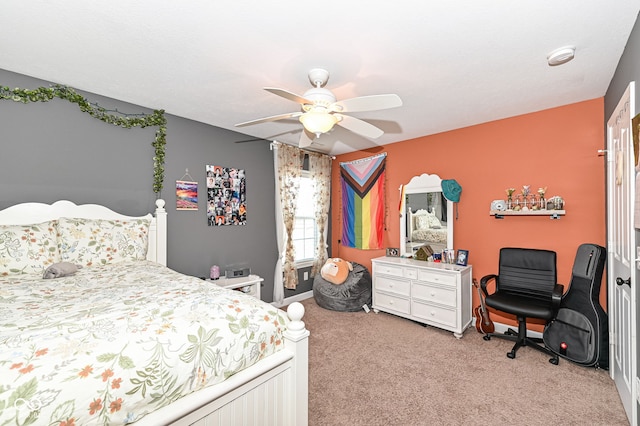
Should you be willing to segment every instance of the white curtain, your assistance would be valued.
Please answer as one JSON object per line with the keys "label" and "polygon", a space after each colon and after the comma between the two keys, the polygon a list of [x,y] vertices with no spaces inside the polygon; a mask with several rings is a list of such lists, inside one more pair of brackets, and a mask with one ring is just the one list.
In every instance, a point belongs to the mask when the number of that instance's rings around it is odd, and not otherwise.
{"label": "white curtain", "polygon": [[442,194],[439,192],[428,193],[432,197],[431,206],[433,210],[432,211],[438,219],[446,221],[447,217],[443,214],[442,210],[443,206],[442,199]]}
{"label": "white curtain", "polygon": [[314,194],[315,206],[315,219],[318,230],[318,242],[316,248],[317,254],[311,269],[311,277],[318,273],[328,258],[328,247],[327,240],[329,216],[331,176],[331,157],[321,154],[309,153],[309,169],[310,175],[314,182],[315,190]]}
{"label": "white curtain", "polygon": [[284,301],[284,288],[295,289],[298,282],[295,264],[295,249],[291,237],[295,222],[296,204],[302,165],[302,150],[285,144],[274,144],[274,157],[275,191],[275,207],[277,242],[279,254],[274,273],[274,293],[273,298],[275,303],[280,304]]}

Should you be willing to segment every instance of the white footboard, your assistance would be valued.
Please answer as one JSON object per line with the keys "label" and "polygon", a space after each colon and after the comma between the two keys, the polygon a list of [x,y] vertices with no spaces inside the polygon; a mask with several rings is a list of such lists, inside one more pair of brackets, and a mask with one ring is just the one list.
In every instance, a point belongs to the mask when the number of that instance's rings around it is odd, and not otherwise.
{"label": "white footboard", "polygon": [[217,425],[278,426],[306,426],[308,422],[308,339],[309,333],[301,319],[304,313],[304,306],[295,302],[289,306],[287,313],[291,320],[285,333],[285,346],[283,350],[238,373],[221,383],[186,396],[166,407],[143,417],[136,425],[156,425],[160,424],[213,426]]}

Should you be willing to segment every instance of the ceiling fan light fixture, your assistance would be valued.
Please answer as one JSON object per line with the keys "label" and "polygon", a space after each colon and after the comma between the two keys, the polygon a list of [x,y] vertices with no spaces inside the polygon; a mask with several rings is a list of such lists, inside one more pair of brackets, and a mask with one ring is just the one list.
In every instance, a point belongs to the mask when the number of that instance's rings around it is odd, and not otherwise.
{"label": "ceiling fan light fixture", "polygon": [[555,50],[550,53],[547,57],[548,65],[551,66],[555,66],[563,64],[568,62],[575,58],[575,47],[571,46],[567,46]]}
{"label": "ceiling fan light fixture", "polygon": [[336,124],[349,131],[367,138],[375,139],[383,135],[383,130],[365,121],[347,114],[353,112],[374,111],[402,106],[402,100],[395,94],[387,94],[363,96],[345,99],[338,102],[333,92],[323,87],[327,82],[329,75],[328,71],[319,68],[310,70],[309,79],[314,87],[308,90],[301,96],[289,91],[279,88],[267,87],[263,88],[271,93],[295,102],[301,106],[299,111],[271,116],[236,124],[237,127],[288,119],[296,117],[304,128],[299,141],[299,147],[309,147],[313,142],[311,132],[318,138],[332,130]]}
{"label": "ceiling fan light fixture", "polygon": [[299,116],[299,120],[308,131],[315,134],[319,137],[321,134],[326,133],[331,130],[338,120],[334,115],[324,112],[320,112],[311,110]]}

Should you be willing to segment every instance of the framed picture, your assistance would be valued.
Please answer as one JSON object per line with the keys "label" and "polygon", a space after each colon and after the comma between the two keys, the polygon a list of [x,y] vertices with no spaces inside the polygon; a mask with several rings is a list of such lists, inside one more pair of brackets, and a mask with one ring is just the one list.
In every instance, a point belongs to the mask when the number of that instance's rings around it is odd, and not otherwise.
{"label": "framed picture", "polygon": [[386,251],[386,256],[389,257],[399,257],[399,249],[397,248],[387,248]]}
{"label": "framed picture", "polygon": [[456,264],[462,266],[467,266],[469,253],[468,250],[457,250]]}
{"label": "framed picture", "polygon": [[198,210],[198,183],[190,181],[178,180],[176,183],[176,210],[191,210],[193,211]]}

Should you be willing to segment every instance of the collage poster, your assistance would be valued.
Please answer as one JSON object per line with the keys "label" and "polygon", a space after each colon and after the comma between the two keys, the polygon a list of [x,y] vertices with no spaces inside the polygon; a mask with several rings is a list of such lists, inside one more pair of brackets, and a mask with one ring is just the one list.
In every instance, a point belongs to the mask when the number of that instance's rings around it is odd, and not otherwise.
{"label": "collage poster", "polygon": [[209,226],[238,225],[246,225],[246,190],[245,171],[241,169],[231,168],[227,168],[219,166],[206,165],[207,205],[207,218]]}

